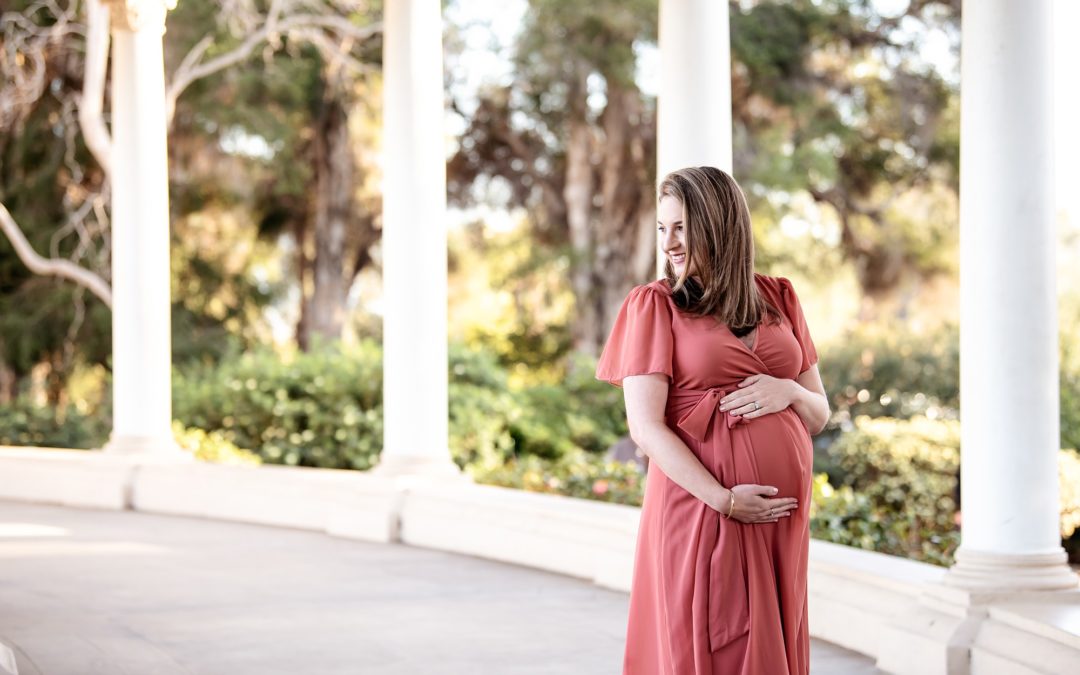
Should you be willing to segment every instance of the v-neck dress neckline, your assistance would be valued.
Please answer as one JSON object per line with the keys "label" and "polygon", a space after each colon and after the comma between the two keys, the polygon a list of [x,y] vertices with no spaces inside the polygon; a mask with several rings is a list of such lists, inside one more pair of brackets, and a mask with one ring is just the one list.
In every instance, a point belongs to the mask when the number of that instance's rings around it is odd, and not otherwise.
{"label": "v-neck dress neckline", "polygon": [[728,334],[738,342],[740,346],[748,351],[755,356],[758,356],[757,351],[760,341],[760,335],[762,326],[762,322],[759,322],[754,329],[754,338],[752,346],[747,346],[738,335],[735,335],[728,325],[724,324],[724,328],[727,330]]}

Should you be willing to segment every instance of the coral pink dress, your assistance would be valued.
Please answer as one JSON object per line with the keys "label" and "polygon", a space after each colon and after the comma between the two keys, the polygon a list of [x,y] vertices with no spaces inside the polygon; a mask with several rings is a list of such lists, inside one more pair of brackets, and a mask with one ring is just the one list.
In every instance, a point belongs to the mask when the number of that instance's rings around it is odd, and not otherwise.
{"label": "coral pink dress", "polygon": [[759,323],[752,350],[714,318],[685,315],[676,307],[665,279],[634,287],[624,301],[596,369],[596,377],[620,387],[625,376],[661,372],[670,378],[665,421],[724,487],[748,483],[778,487],[777,497],[797,497],[799,507],[775,523],[746,524],[725,518],[666,477],[655,462],[649,467],[636,547],[623,671],[624,675],[806,675],[809,671],[809,639],[807,621],[807,573],[813,449],[808,428],[793,407],[749,420],[719,409],[719,400],[748,376],[760,373],[794,380],[818,360],[799,301],[788,278],[753,275],[765,299],[784,315],[781,325]]}

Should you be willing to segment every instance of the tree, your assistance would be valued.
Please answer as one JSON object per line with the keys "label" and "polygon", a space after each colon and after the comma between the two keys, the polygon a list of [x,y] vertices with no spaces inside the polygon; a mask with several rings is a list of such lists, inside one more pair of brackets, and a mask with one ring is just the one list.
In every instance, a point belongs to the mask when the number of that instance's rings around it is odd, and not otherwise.
{"label": "tree", "polygon": [[[19,306],[30,300],[23,296],[31,287],[46,295],[61,292],[56,285],[31,283],[35,275],[48,275],[66,280],[92,292],[106,308],[110,305],[108,239],[109,149],[111,142],[105,121],[108,47],[108,13],[98,2],[18,2],[3,15],[1,74],[5,93],[0,99],[0,226],[14,255],[4,257],[4,301]],[[170,126],[181,94],[208,77],[246,62],[260,48],[266,57],[287,43],[311,46],[320,53],[332,54],[336,69],[364,66],[358,57],[380,33],[380,24],[361,20],[363,7],[350,0],[274,0],[269,3],[235,0],[224,4],[190,0],[181,4],[186,18],[193,18],[195,39],[187,40],[179,56],[174,49],[167,95]],[[22,369],[54,352],[53,339],[63,335],[65,355],[79,351],[74,344],[85,314],[78,291],[69,331],[53,330],[39,336],[40,348],[30,349],[21,335],[0,337],[4,365],[0,369],[7,396],[26,372],[11,368],[17,361]],[[185,32],[171,23],[165,50],[170,55],[170,43]],[[10,352],[15,342],[22,342],[18,357]],[[323,212],[334,206],[323,200]],[[104,360],[106,354],[95,354],[93,360]],[[15,256],[25,267],[14,266]],[[38,300],[34,306],[51,306]]]}
{"label": "tree", "polygon": [[[746,190],[756,218],[782,217],[791,207],[773,205],[767,197],[782,192],[804,194],[836,213],[840,231],[836,254],[854,267],[866,301],[864,319],[871,315],[876,304],[897,293],[905,276],[929,277],[952,270],[948,252],[955,244],[955,196],[957,191],[958,123],[956,89],[918,58],[919,44],[911,26],[933,27],[954,35],[959,31],[959,1],[914,1],[898,16],[880,17],[868,0],[731,2],[734,174]],[[654,278],[655,102],[634,84],[635,43],[655,42],[656,2],[575,3],[564,0],[533,0],[516,51],[514,80],[508,89],[488,89],[474,112],[460,112],[470,122],[449,168],[451,195],[459,205],[485,198],[473,189],[477,178],[502,181],[509,196],[507,205],[527,208],[537,242],[551,251],[567,253],[576,305],[572,328],[575,350],[596,355],[628,287]],[[759,246],[760,259],[773,263],[778,252]],[[922,219],[915,209],[947,215],[933,220]],[[784,260],[803,268],[808,260]]]}
{"label": "tree", "polygon": [[483,93],[456,155],[448,163],[449,192],[454,203],[467,204],[478,198],[471,187],[478,176],[503,177],[511,188],[510,205],[529,208],[537,241],[569,259],[569,279],[577,302],[571,335],[575,351],[596,354],[622,298],[631,286],[647,279],[654,266],[654,198],[650,187],[655,181],[655,102],[642,94],[634,79],[636,41],[655,40],[656,1],[583,3],[564,0],[532,0],[514,57],[515,81],[509,90],[490,89]]}

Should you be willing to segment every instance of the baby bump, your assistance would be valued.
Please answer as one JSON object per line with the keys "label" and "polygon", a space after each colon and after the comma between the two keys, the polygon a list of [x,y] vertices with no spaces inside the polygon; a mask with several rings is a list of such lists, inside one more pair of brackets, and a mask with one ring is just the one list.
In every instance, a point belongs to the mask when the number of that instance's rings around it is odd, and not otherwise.
{"label": "baby bump", "polygon": [[748,436],[759,483],[778,487],[778,496],[804,497],[808,495],[812,477],[813,444],[805,425],[794,410],[790,408],[754,419],[743,427]]}

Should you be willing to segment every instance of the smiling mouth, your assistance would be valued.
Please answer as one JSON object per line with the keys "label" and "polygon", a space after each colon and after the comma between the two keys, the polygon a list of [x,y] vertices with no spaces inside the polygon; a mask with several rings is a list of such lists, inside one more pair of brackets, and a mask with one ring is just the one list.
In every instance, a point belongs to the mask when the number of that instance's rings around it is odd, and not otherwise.
{"label": "smiling mouth", "polygon": [[680,264],[684,262],[685,258],[685,254],[677,254],[669,256],[673,263]]}

